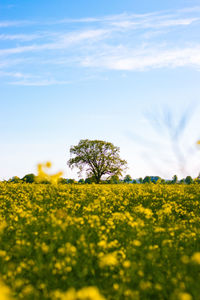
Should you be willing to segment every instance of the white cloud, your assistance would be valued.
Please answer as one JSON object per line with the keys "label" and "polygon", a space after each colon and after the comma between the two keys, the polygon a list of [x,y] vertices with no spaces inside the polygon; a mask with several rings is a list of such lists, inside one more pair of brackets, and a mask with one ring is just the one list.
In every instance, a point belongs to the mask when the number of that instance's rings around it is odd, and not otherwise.
{"label": "white cloud", "polygon": [[130,28],[134,29],[143,28],[157,28],[168,27],[184,25],[189,25],[193,23],[194,22],[199,20],[199,18],[184,18],[182,19],[173,19],[165,20],[159,21],[161,20],[157,20],[151,19],[153,20],[134,21],[126,20],[112,23],[113,26],[120,27],[126,29]]}
{"label": "white cloud", "polygon": [[[0,23],[0,27],[12,26],[39,25],[40,31],[33,26],[26,28],[25,32],[21,32],[20,28],[16,29],[14,34],[8,33],[0,33],[0,39],[2,46],[0,52],[0,59],[1,77],[19,78],[24,79],[11,82],[12,84],[31,85],[38,85],[65,84],[67,83],[61,70],[65,67],[86,68],[89,73],[91,68],[97,68],[101,71],[113,70],[136,71],[145,71],[154,68],[172,68],[184,66],[198,68],[200,67],[200,39],[198,39],[199,25],[200,18],[199,11],[192,8],[188,8],[185,10],[169,11],[165,11],[143,14],[131,14],[125,13],[116,15],[104,16],[97,18],[67,19],[48,22],[10,21],[4,21]],[[75,29],[71,29],[71,26],[61,24],[76,23]],[[23,73],[30,73],[30,77],[24,77]],[[190,36],[191,28],[195,34]],[[54,79],[50,80],[48,76],[52,75]],[[57,75],[53,74],[56,68]],[[48,67],[48,73],[45,71]],[[41,75],[43,79],[39,80]]]}
{"label": "white cloud", "polygon": [[8,72],[0,71],[0,77],[4,77],[19,78],[30,78],[31,76],[31,75],[20,73],[22,72]]}
{"label": "white cloud", "polygon": [[138,71],[142,71],[147,70],[151,68],[159,68],[168,67],[172,68],[176,67],[191,66],[200,67],[200,45],[190,48],[180,49],[173,49],[169,50],[152,48],[146,49],[147,50],[142,49],[135,51],[130,50],[125,53],[127,54],[121,55],[119,52],[118,56],[114,48],[113,54],[111,53],[107,55],[101,56],[86,57],[81,63],[84,67],[95,67],[110,70]]}
{"label": "white cloud", "polygon": [[188,7],[184,8],[178,10],[178,12],[183,13],[187,13],[196,12],[194,13],[199,12],[200,12],[200,6],[196,6],[192,7]]}
{"label": "white cloud", "polygon": [[8,40],[12,41],[16,40],[25,41],[30,41],[44,37],[44,35],[40,34],[0,34],[0,40],[4,41]]}
{"label": "white cloud", "polygon": [[23,46],[19,46],[14,48],[1,49],[0,51],[0,55],[5,55],[18,54],[26,52],[31,52],[49,50],[56,50],[68,48],[68,47],[82,42],[89,41],[94,42],[105,37],[105,36],[109,34],[109,30],[97,29],[95,30],[86,30],[74,32],[66,34],[57,34],[57,38],[56,41],[42,44],[35,44]]}
{"label": "white cloud", "polygon": [[39,79],[37,80],[22,80],[9,82],[9,84],[13,85],[30,86],[43,86],[60,85],[67,85],[71,83],[70,81],[59,80],[51,79]]}
{"label": "white cloud", "polygon": [[9,27],[19,27],[28,25],[32,25],[36,24],[36,22],[32,22],[27,20],[11,21],[8,21],[4,20],[6,21],[1,21],[0,24],[0,28]]}

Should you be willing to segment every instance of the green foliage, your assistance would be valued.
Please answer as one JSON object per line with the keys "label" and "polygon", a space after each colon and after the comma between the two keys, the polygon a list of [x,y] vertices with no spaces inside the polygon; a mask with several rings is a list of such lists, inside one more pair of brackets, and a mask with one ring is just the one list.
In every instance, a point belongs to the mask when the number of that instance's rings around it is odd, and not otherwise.
{"label": "green foliage", "polygon": [[174,175],[172,181],[173,185],[174,184],[178,183],[178,179],[177,175]]}
{"label": "green foliage", "polygon": [[114,175],[110,177],[111,178],[106,181],[110,184],[119,184],[120,183],[120,179],[118,175]]}
{"label": "green foliage", "polygon": [[88,177],[94,177],[96,182],[96,183],[100,183],[101,178],[106,175],[110,177],[114,175],[122,175],[123,170],[126,168],[127,162],[121,159],[119,155],[119,147],[115,146],[111,143],[99,140],[90,140],[86,139],[84,140],[80,140],[79,145],[70,147],[70,152],[73,157],[67,162],[70,167],[77,167],[80,174],[85,168]]}
{"label": "green foliage", "polygon": [[85,183],[85,180],[83,179],[79,179],[78,183],[83,184]]}
{"label": "green foliage", "polygon": [[151,177],[150,176],[146,176],[143,180],[143,183],[151,183]]}
{"label": "green foliage", "polygon": [[139,183],[142,183],[143,182],[143,178],[141,176],[139,179]]}
{"label": "green foliage", "polygon": [[74,179],[67,179],[67,183],[70,184],[74,184],[78,182]]}
{"label": "green foliage", "polygon": [[188,184],[192,184],[193,182],[193,180],[191,176],[187,176],[185,179],[185,183]]}
{"label": "green foliage", "polygon": [[126,183],[130,183],[132,180],[132,179],[130,175],[126,175],[123,181]]}
{"label": "green foliage", "polygon": [[65,178],[62,178],[62,177],[58,179],[58,184],[67,184],[68,182],[69,181]]}
{"label": "green foliage", "polygon": [[35,178],[36,176],[35,175],[31,173],[32,174],[29,174],[25,175],[22,179],[22,181],[27,183],[31,183],[35,182]]}
{"label": "green foliage", "polygon": [[9,182],[16,183],[20,183],[22,180],[17,176],[13,176],[9,181]]}
{"label": "green foliage", "polygon": [[95,176],[92,176],[85,179],[85,184],[91,184],[96,182],[95,178],[93,177]]}

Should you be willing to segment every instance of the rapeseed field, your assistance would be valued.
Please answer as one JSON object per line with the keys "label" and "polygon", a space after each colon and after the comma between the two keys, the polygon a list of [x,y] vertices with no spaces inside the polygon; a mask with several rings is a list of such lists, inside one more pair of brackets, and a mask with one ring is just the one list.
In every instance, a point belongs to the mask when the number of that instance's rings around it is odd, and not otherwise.
{"label": "rapeseed field", "polygon": [[200,299],[200,185],[161,185],[157,184],[83,185],[0,183],[0,300],[18,299],[84,300],[121,300],[126,299],[143,300],[148,299],[195,300]]}

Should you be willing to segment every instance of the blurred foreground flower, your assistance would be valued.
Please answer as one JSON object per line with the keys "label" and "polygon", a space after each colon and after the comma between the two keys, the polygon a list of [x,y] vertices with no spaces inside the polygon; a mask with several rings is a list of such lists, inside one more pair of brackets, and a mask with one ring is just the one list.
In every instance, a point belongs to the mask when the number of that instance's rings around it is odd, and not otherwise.
{"label": "blurred foreground flower", "polygon": [[51,175],[46,173],[44,169],[50,169],[52,165],[51,162],[48,161],[48,162],[41,164],[41,163],[37,165],[37,169],[38,173],[36,180],[39,182],[43,182],[45,181],[55,184],[57,183],[59,179],[63,174],[63,172],[59,172],[55,174],[53,174]]}
{"label": "blurred foreground flower", "polygon": [[191,258],[194,263],[199,264],[200,264],[200,252],[195,252],[192,257],[193,258]]}
{"label": "blurred foreground flower", "polygon": [[68,290],[69,291],[62,293],[64,292],[56,291],[54,294],[55,299],[64,300],[105,300],[105,299],[100,293],[98,289],[98,288],[92,286],[90,287],[85,287],[77,291],[74,289],[73,288]]}
{"label": "blurred foreground flower", "polygon": [[0,283],[0,300],[11,300],[10,291],[8,287],[6,286],[1,282]]}

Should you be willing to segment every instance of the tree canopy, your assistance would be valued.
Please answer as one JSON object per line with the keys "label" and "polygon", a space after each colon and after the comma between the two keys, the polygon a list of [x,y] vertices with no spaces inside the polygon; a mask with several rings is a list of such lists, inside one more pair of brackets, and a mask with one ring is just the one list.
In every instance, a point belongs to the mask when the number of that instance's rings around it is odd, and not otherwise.
{"label": "tree canopy", "polygon": [[85,139],[80,141],[77,146],[71,146],[70,151],[71,157],[68,162],[69,167],[74,168],[72,167],[77,167],[80,173],[85,169],[88,177],[92,177],[95,178],[96,183],[99,183],[102,177],[102,176],[106,175],[110,177],[114,175],[122,175],[122,173],[125,169],[127,165],[126,160],[122,160],[119,155],[120,149],[109,142],[98,140],[91,140]]}

